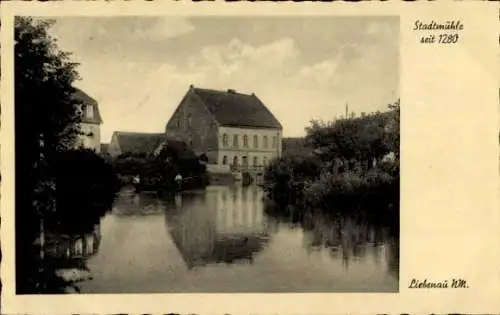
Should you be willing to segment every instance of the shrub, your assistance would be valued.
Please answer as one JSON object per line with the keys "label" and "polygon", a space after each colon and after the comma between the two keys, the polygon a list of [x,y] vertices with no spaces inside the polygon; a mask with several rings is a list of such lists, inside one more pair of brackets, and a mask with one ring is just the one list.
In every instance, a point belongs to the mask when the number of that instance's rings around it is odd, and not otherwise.
{"label": "shrub", "polygon": [[56,209],[52,216],[48,218],[47,226],[49,229],[58,230],[65,232],[78,232],[85,231],[91,228],[111,207],[119,188],[118,178],[113,167],[102,158],[91,150],[80,149],[61,152],[57,155],[55,167]]}
{"label": "shrub", "polygon": [[373,169],[365,174],[361,174],[352,172],[347,172],[338,174],[328,173],[322,174],[317,181],[308,182],[304,190],[304,201],[306,205],[312,208],[323,208],[331,212],[334,207],[336,211],[342,210],[350,210],[356,207],[383,205],[390,202],[398,202],[394,193],[399,191],[399,183],[398,179],[386,172],[377,169]]}
{"label": "shrub", "polygon": [[272,161],[270,165],[266,168],[264,175],[264,188],[267,194],[278,203],[295,203],[300,202],[303,198],[304,182],[310,180],[317,178],[321,172],[321,165],[319,159],[313,156],[305,157],[289,157],[282,157],[276,160]]}
{"label": "shrub", "polygon": [[117,173],[121,175],[131,175],[133,176],[141,173],[142,170],[147,161],[145,156],[132,155],[128,154],[129,155],[121,155],[116,158],[114,162],[114,167]]}

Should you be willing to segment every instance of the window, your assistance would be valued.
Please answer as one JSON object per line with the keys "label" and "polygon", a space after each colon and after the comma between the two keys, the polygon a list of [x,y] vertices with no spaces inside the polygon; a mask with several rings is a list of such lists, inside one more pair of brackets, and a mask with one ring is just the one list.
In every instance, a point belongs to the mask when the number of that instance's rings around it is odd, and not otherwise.
{"label": "window", "polygon": [[268,137],[266,136],[263,137],[263,143],[264,141],[263,146],[265,148],[269,147],[268,146]]}
{"label": "window", "polygon": [[227,156],[223,156],[222,163],[223,165],[227,165],[228,160]]}
{"label": "window", "polygon": [[190,128],[191,126],[191,120],[192,122],[191,116],[189,113],[186,118],[186,124],[187,128]]}
{"label": "window", "polygon": [[227,147],[229,144],[228,145],[229,139],[229,138],[227,134],[223,134],[223,146]]}
{"label": "window", "polygon": [[258,137],[259,136],[255,135],[253,137],[253,146],[254,148],[258,148]]}
{"label": "window", "polygon": [[272,141],[272,146],[273,148],[277,148],[277,137],[275,136],[273,136]]}
{"label": "window", "polygon": [[253,164],[254,166],[258,166],[258,158],[256,155],[253,159]]}
{"label": "window", "polygon": [[87,105],[86,108],[86,117],[90,119],[92,119],[94,115],[94,111],[93,111],[94,109],[92,105]]}
{"label": "window", "polygon": [[238,135],[234,135],[233,138],[233,146],[236,146],[237,148],[238,144]]}
{"label": "window", "polygon": [[234,166],[238,165],[238,157],[236,156],[234,156],[233,161],[233,165],[236,165]]}
{"label": "window", "polygon": [[243,139],[243,143],[244,147],[248,147],[248,136],[246,135],[244,135]]}
{"label": "window", "polygon": [[264,157],[263,160],[263,165],[267,165],[268,158],[266,157]]}
{"label": "window", "polygon": [[248,159],[245,155],[242,159],[242,164],[245,166],[249,165],[248,164]]}

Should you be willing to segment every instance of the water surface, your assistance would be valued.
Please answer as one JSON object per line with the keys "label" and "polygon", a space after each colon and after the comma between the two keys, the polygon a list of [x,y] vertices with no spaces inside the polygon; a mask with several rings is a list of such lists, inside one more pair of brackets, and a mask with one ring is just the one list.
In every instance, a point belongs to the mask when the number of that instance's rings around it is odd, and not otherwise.
{"label": "water surface", "polygon": [[308,215],[298,222],[293,223],[266,213],[261,190],[255,186],[239,187],[209,186],[205,191],[185,192],[173,198],[164,198],[152,193],[137,194],[130,189],[122,190],[111,212],[103,218],[92,235],[100,239],[91,241],[99,247],[90,253],[86,262],[92,276],[92,280],[84,281],[80,286],[83,293],[158,293],[181,292],[294,292],[337,291],[352,292],[357,291],[398,292],[399,240],[390,235],[388,229],[354,221],[346,218],[334,220],[320,213]]}

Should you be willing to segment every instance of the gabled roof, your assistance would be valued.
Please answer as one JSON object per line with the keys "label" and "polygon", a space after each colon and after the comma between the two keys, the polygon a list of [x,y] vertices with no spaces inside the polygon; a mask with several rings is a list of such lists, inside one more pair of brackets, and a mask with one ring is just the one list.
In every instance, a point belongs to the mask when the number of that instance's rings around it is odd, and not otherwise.
{"label": "gabled roof", "polygon": [[102,122],[102,118],[100,114],[98,104],[96,100],[81,90],[77,88],[74,88],[74,91],[71,97],[76,102],[80,104],[82,104],[89,105],[93,107],[93,118],[90,119],[83,115],[82,122],[86,123],[90,123],[101,124]]}
{"label": "gabled roof", "polygon": [[[167,136],[166,137],[164,133],[161,138],[158,142],[154,150],[157,151],[160,151],[166,147],[170,149],[174,152],[176,152],[177,157],[181,159],[197,159],[196,155],[188,145],[183,141],[176,139],[172,137]],[[156,152],[154,153],[160,153]]]}
{"label": "gabled roof", "polygon": [[261,102],[259,98],[253,94],[249,95],[240,93],[233,90],[221,91],[191,87],[188,93],[192,93],[198,97],[221,126],[236,127],[264,128],[277,129],[283,129],[280,123],[265,105]]}
{"label": "gabled roof", "polygon": [[116,137],[117,141],[122,153],[143,154],[150,154],[155,150],[159,143],[163,139],[164,133],[150,133],[128,132],[124,132],[118,131],[113,133]]}

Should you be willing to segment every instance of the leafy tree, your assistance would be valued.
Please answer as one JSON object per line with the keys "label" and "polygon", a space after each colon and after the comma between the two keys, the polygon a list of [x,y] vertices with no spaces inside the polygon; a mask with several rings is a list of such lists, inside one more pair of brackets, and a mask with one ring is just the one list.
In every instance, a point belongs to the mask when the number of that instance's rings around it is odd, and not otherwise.
{"label": "leafy tree", "polygon": [[54,23],[50,21],[38,21],[24,17],[16,17],[14,33],[15,45],[14,49],[15,75],[15,97],[16,207],[16,280],[18,293],[31,293],[44,288],[37,288],[39,273],[38,266],[34,263],[38,253],[33,244],[40,232],[40,220],[49,212],[55,211],[55,183],[53,167],[57,152],[65,150],[73,146],[76,138],[80,134],[79,125],[80,118],[77,114],[75,101],[71,97],[74,90],[72,85],[79,77],[76,70],[77,64],[71,61],[69,54],[58,49],[55,39],[48,34],[47,29]]}
{"label": "leafy tree", "polygon": [[394,105],[390,105],[390,111],[382,113],[379,112],[354,118],[342,119],[326,123],[321,121],[312,121],[310,126],[306,128],[307,135],[306,140],[316,151],[324,161],[331,161],[335,159],[340,159],[346,161],[353,160],[366,163],[370,165],[373,159],[379,159],[391,151],[399,152],[399,101]]}
{"label": "leafy tree", "polygon": [[391,111],[391,115],[389,120],[387,138],[387,142],[392,152],[395,152],[397,158],[399,159],[400,147],[400,100],[398,99],[394,104],[388,105]]}
{"label": "leafy tree", "polygon": [[50,218],[46,218],[46,227],[52,231],[66,233],[84,233],[92,230],[94,224],[98,223],[100,218],[111,208],[115,195],[119,189],[119,185],[117,175],[112,166],[101,157],[93,151],[88,149],[77,149],[58,152],[55,168],[57,210]]}
{"label": "leafy tree", "polygon": [[118,173],[122,175],[137,175],[141,173],[144,167],[148,160],[148,158],[144,155],[122,154],[116,158],[114,162],[115,168]]}

